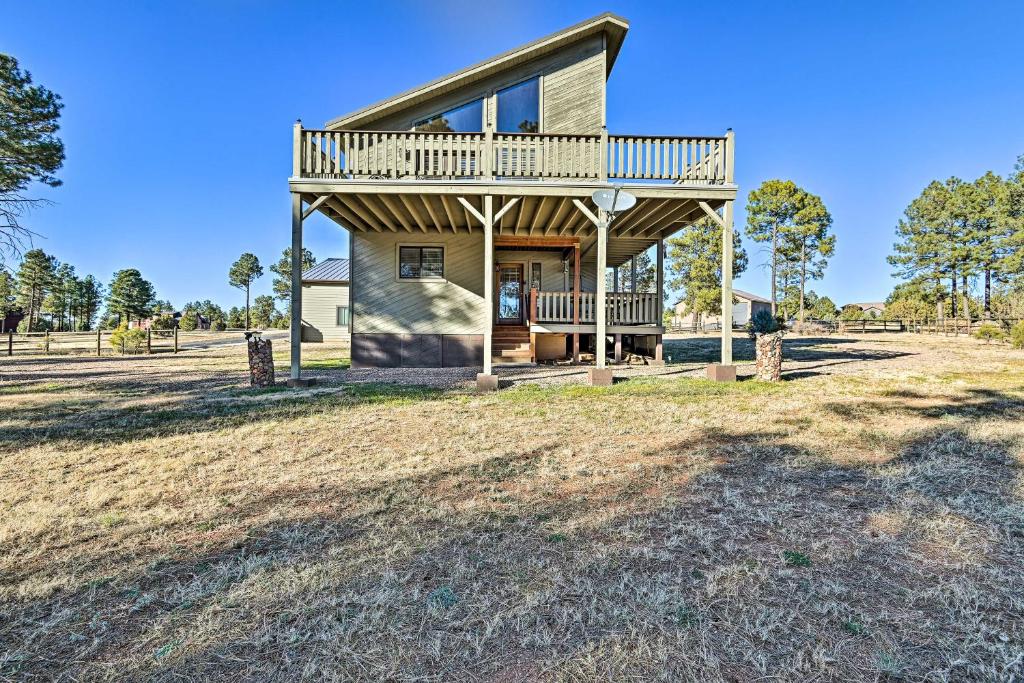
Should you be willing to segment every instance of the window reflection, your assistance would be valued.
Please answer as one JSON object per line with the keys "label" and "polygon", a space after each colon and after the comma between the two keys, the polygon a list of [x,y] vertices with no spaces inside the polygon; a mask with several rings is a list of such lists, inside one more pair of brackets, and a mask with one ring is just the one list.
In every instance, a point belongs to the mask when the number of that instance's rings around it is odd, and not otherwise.
{"label": "window reflection", "polygon": [[414,130],[424,132],[482,132],[483,100],[479,99],[420,121],[414,125]]}
{"label": "window reflection", "polygon": [[539,78],[535,78],[497,92],[497,132],[534,133],[539,132]]}

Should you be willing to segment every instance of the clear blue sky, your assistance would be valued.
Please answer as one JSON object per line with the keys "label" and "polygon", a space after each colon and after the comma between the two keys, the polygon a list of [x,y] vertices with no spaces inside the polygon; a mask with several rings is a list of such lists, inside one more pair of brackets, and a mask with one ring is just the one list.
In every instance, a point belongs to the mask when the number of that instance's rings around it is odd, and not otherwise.
{"label": "clear blue sky", "polygon": [[[64,97],[63,134],[67,149],[62,188],[35,192],[56,202],[30,216],[30,226],[45,236],[38,246],[106,282],[117,268],[137,266],[173,304],[208,297],[224,305],[239,304],[244,296],[226,283],[228,267],[242,251],[252,251],[268,266],[288,243],[291,125],[298,116],[311,126],[609,9],[629,19],[632,26],[609,82],[609,127],[613,133],[720,134],[730,126],[737,134],[737,179],[744,195],[768,177],[790,178],[823,197],[833,216],[839,246],[825,279],[812,287],[841,302],[883,299],[892,286],[886,261],[899,214],[930,179],[1007,172],[1024,145],[1024,2],[810,2],[754,3],[552,2],[548,1],[423,3],[205,2],[3,2],[0,6],[0,49],[16,56],[37,80]],[[319,258],[347,255],[344,232],[320,217],[307,222],[307,244]],[[748,242],[752,267],[736,283],[743,289],[766,293],[769,279],[759,267],[765,255]],[[269,274],[257,285],[257,294],[271,291]],[[741,228],[746,218],[740,201],[736,224]]]}

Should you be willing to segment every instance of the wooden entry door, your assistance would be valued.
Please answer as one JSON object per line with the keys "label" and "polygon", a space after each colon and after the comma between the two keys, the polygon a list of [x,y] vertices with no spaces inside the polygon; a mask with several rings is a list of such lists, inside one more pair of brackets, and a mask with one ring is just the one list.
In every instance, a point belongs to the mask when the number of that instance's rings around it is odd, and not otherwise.
{"label": "wooden entry door", "polygon": [[524,272],[522,264],[499,264],[497,276],[497,314],[496,318],[498,324],[523,324],[524,318],[524,295],[523,276]]}

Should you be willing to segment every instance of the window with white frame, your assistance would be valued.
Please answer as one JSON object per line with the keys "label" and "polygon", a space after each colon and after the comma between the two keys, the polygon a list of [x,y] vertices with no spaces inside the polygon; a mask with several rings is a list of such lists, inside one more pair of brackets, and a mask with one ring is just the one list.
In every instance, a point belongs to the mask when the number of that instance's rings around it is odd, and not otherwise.
{"label": "window with white frame", "polygon": [[348,327],[349,323],[349,308],[346,306],[338,306],[336,309],[336,325],[339,327]]}

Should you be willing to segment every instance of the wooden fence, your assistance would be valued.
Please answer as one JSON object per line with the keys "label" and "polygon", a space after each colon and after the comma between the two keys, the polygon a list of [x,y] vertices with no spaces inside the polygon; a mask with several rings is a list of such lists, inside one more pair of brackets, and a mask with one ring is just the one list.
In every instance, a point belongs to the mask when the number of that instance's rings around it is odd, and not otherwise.
{"label": "wooden fence", "polygon": [[[82,332],[33,332],[29,333],[9,331],[0,337],[0,356],[31,355],[77,355],[110,356],[130,354],[130,349],[113,347],[110,342],[112,329]],[[221,331],[198,330],[184,331],[174,330],[146,330],[146,338],[139,350],[140,354],[171,353],[208,346],[211,342],[242,341],[244,330],[232,329]]]}

